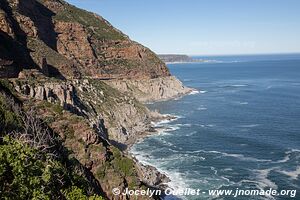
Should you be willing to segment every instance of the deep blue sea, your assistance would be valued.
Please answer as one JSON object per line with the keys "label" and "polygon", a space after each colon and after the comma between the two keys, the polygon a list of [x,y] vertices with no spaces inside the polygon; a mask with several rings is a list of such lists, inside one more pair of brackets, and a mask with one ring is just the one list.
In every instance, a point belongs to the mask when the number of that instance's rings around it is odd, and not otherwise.
{"label": "deep blue sea", "polygon": [[169,185],[175,189],[182,188],[191,188],[204,190],[217,189],[266,189],[270,188],[279,190],[283,189],[298,190],[296,197],[282,196],[273,197],[269,196],[240,196],[235,198],[231,196],[224,196],[216,197],[210,196],[206,193],[199,196],[178,196],[183,199],[300,199],[300,82],[300,54],[287,55],[234,56],[212,57],[199,57],[219,62],[205,63],[175,64],[168,65],[172,73],[176,76],[187,86],[197,89],[199,93],[174,100],[156,103],[148,105],[150,109],[158,109],[161,113],[176,115],[179,119],[167,123],[163,122],[155,125],[165,129],[158,134],[150,136],[133,146],[131,152],[143,163],[154,166],[170,177],[171,181]]}

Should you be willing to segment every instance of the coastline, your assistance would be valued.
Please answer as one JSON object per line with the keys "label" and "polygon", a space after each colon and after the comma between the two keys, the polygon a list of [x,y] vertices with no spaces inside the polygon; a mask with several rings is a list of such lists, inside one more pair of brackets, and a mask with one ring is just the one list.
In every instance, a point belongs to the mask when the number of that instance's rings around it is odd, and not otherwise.
{"label": "coastline", "polygon": [[223,61],[211,60],[200,60],[198,61],[180,61],[170,62],[166,62],[164,63],[168,65],[177,64],[195,64],[210,63],[219,63]]}
{"label": "coastline", "polygon": [[[171,179],[169,175],[165,172],[159,169],[150,163],[143,163],[143,161],[137,158],[136,154],[132,153],[133,146],[142,141],[146,138],[150,136],[154,136],[159,134],[167,130],[167,127],[163,125],[177,120],[181,117],[169,114],[161,114],[156,112],[157,117],[151,120],[153,131],[143,132],[145,133],[140,134],[138,138],[136,138],[134,142],[128,144],[128,148],[124,151],[125,155],[132,159],[135,163],[139,173],[139,179],[147,185],[151,187],[159,189],[163,191],[168,188],[175,189],[170,186]],[[157,101],[153,101],[150,103],[155,103],[157,102],[174,100],[188,95],[192,95],[197,94],[202,92],[197,90],[190,87],[191,91],[187,93],[175,96],[172,98],[159,100]],[[149,104],[149,102],[144,102],[145,105]],[[156,111],[152,111],[150,112],[154,112]]]}
{"label": "coastline", "polygon": [[159,121],[152,121],[154,130],[153,132],[148,132],[144,134],[141,134],[141,138],[140,136],[134,143],[130,144],[125,152],[126,156],[127,156],[132,159],[135,163],[139,174],[138,175],[142,182],[151,187],[162,190],[163,191],[168,188],[173,188],[167,183],[171,183],[171,179],[167,174],[150,163],[143,163],[143,161],[138,158],[135,153],[132,152],[133,148],[133,146],[140,142],[141,142],[146,138],[150,136],[160,135],[159,134],[166,130],[166,127],[157,127],[157,125],[161,124],[165,124],[169,123],[178,119],[178,116],[177,116],[166,114],[167,115],[162,115],[167,117],[169,118],[162,119]]}

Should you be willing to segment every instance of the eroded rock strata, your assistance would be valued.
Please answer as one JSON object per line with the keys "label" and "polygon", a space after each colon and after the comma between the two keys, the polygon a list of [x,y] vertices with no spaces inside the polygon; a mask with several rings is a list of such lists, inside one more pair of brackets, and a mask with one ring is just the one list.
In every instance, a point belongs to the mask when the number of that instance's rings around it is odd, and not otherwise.
{"label": "eroded rock strata", "polygon": [[193,91],[193,89],[185,87],[176,77],[172,76],[168,76],[164,77],[161,77],[153,79],[147,79],[113,80],[106,81],[109,85],[119,90],[127,93],[133,95],[137,99],[142,102],[146,102],[161,101],[170,99],[178,97],[189,93]]}

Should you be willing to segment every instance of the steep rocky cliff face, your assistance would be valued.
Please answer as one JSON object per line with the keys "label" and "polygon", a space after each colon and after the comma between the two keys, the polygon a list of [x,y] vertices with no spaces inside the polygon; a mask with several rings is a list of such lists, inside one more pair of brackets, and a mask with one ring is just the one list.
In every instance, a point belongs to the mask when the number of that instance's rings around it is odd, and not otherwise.
{"label": "steep rocky cliff face", "polygon": [[[98,78],[153,78],[161,76],[170,76],[169,72],[165,64],[156,57],[156,55],[147,48],[137,43],[132,41],[125,35],[113,27],[103,18],[95,14],[76,8],[61,0],[1,0],[0,19],[1,40],[6,40],[7,42],[1,44],[1,60],[8,60],[13,62],[17,65],[19,69],[31,67],[43,67],[42,58],[46,58],[48,67],[51,69],[53,75],[60,75],[66,77],[73,77],[80,73],[84,76],[88,76]],[[9,43],[16,43],[19,45],[18,49],[10,48]]]}
{"label": "steep rocky cliff face", "polygon": [[[62,108],[80,116],[87,118],[91,126],[97,130],[101,136],[122,148],[126,149],[126,145],[131,144],[139,138],[145,133],[151,131],[151,119],[162,117],[157,113],[152,112],[130,95],[122,93],[101,81],[91,79],[73,80],[63,81],[55,79],[51,79],[44,76],[41,73],[29,71],[23,71],[22,73],[25,77],[14,80],[14,84],[17,91],[21,94],[37,100],[41,100],[60,105]],[[29,81],[28,77],[31,77]]]}
{"label": "steep rocky cliff face", "polygon": [[106,81],[109,85],[119,90],[127,93],[134,96],[137,99],[142,102],[148,102],[168,100],[169,99],[178,97],[189,93],[193,91],[193,89],[185,87],[176,77],[172,76],[166,77],[160,77],[155,79],[151,79],[141,80],[140,79],[134,80],[112,80]]}
{"label": "steep rocky cliff face", "polygon": [[33,108],[48,127],[60,136],[64,146],[96,180],[100,184],[104,197],[108,199],[133,199],[128,196],[114,197],[111,189],[117,187],[122,191],[127,187],[137,189],[152,186],[157,187],[169,180],[151,167],[137,164],[134,160],[124,155],[122,151],[138,139],[155,131],[150,121],[164,118],[159,113],[151,112],[141,102],[162,100],[176,97],[192,91],[183,86],[181,82],[171,75],[165,64],[149,49],[131,40],[101,17],[97,15],[77,8],[61,0],[0,0],[0,79],[8,78],[11,86],[24,105],[24,109]]}

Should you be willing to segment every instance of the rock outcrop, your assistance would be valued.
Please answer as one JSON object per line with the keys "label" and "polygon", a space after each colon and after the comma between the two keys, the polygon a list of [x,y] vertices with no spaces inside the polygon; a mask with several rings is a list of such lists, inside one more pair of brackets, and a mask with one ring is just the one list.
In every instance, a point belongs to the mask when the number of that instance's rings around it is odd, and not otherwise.
{"label": "rock outcrop", "polygon": [[38,73],[31,77],[31,81],[27,80],[26,76],[31,73],[25,73],[23,79],[19,78],[15,83],[15,89],[20,93],[30,98],[41,100],[60,105],[64,109],[81,116],[87,118],[90,123],[91,127],[94,127],[102,137],[108,140],[116,145],[120,148],[125,149],[128,144],[132,144],[139,138],[151,130],[151,120],[156,119],[161,117],[158,113],[152,112],[130,95],[123,94],[117,90],[112,88],[102,81],[90,79],[63,81],[54,80],[44,77],[45,78],[37,77]]}
{"label": "rock outcrop", "polygon": [[111,80],[106,82],[111,86],[121,91],[126,92],[134,96],[140,101],[143,102],[161,101],[170,99],[178,97],[189,93],[193,91],[193,89],[185,87],[176,77],[172,76],[162,77],[154,79],[145,79],[143,80],[139,79],[133,80]]}

